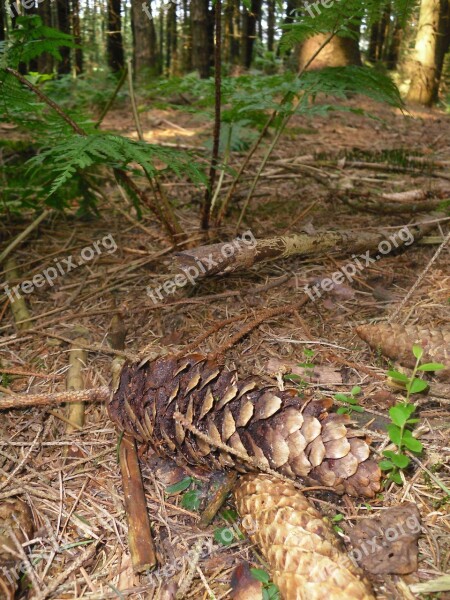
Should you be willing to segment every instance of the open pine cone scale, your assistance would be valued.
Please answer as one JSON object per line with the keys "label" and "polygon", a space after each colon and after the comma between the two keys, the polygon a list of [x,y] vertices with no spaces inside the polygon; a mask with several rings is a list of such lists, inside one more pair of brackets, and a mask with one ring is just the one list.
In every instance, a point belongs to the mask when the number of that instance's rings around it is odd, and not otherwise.
{"label": "open pine cone scale", "polygon": [[[357,431],[347,428],[350,423],[348,416],[328,413],[332,400],[302,400],[292,388],[284,391],[268,385],[259,386],[255,378],[239,380],[235,370],[229,371],[199,353],[180,358],[168,355],[149,362],[124,365],[118,387],[108,407],[111,419],[121,428],[143,442],[147,442],[162,456],[182,458],[190,464],[203,465],[210,469],[234,468],[242,471],[269,468],[293,479],[302,478],[305,482],[333,487],[336,491],[373,497],[380,487],[380,472],[376,463],[369,458],[369,448],[365,440],[360,438]],[[173,416],[180,412],[186,421],[208,437],[209,442],[192,432]],[[236,454],[228,453],[222,444],[232,447]]]}

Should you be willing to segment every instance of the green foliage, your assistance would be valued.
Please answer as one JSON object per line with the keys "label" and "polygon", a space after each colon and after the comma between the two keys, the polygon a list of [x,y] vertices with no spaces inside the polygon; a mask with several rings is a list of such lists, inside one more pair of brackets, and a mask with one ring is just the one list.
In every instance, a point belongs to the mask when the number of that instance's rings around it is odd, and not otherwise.
{"label": "green foliage", "polygon": [[352,414],[352,412],[364,412],[364,408],[358,405],[359,402],[357,397],[361,392],[361,388],[358,386],[354,386],[351,391],[349,395],[344,394],[340,393],[334,395],[335,399],[348,405],[349,406],[340,407],[337,411],[338,414]]}
{"label": "green foliage", "polygon": [[[187,490],[182,497],[181,504],[183,508],[193,511],[197,511],[200,505],[201,497],[201,490],[199,487],[200,481],[192,477],[188,476],[176,483],[166,487],[165,492],[168,496],[173,495],[177,495]],[[192,485],[192,489],[188,490]]]}
{"label": "green foliage", "polygon": [[[299,363],[298,366],[304,369],[306,377],[311,381],[314,374],[314,369],[315,365],[313,361],[315,354],[313,350],[306,348],[302,351],[305,358],[305,362]],[[285,380],[291,381],[296,383],[298,387],[299,391],[307,387],[309,382],[298,375],[294,374],[288,374],[284,376]]]}
{"label": "green foliage", "polygon": [[420,419],[412,418],[417,406],[408,402],[411,395],[424,391],[428,386],[426,382],[416,376],[417,372],[437,371],[446,367],[437,363],[427,363],[419,365],[425,351],[419,346],[414,344],[412,351],[416,359],[416,364],[410,377],[396,370],[386,372],[396,382],[404,385],[407,393],[405,402],[397,404],[389,409],[391,421],[387,428],[390,441],[397,447],[396,451],[387,450],[383,452],[385,459],[381,461],[379,465],[381,469],[389,474],[389,480],[401,485],[403,480],[399,472],[410,465],[410,458],[404,452],[408,451],[419,454],[423,451],[423,444],[412,435],[412,428]]}
{"label": "green foliage", "polygon": [[278,588],[275,584],[270,581],[270,576],[267,572],[262,569],[256,568],[251,568],[250,571],[254,579],[255,579],[263,584],[263,600],[280,600],[280,594]]}
{"label": "green foliage", "polygon": [[76,46],[71,35],[63,33],[56,29],[43,25],[41,18],[37,15],[29,15],[16,18],[16,28],[10,31],[10,41],[0,43],[0,68],[10,67],[17,68],[20,62],[26,63],[39,56],[45,52],[52,55],[56,59],[61,59],[60,48],[65,47],[75,48]]}
{"label": "green foliage", "polygon": [[286,50],[292,48],[310,37],[320,33],[329,34],[333,32],[342,37],[358,38],[359,30],[362,20],[369,28],[374,21],[379,20],[380,16],[387,7],[398,16],[400,22],[405,24],[417,4],[416,0],[366,0],[362,2],[358,0],[336,0],[326,7],[319,2],[310,2],[304,7],[294,11],[296,22],[282,25],[284,32],[281,42],[281,49]]}
{"label": "green foliage", "polygon": [[[157,174],[190,177],[195,184],[204,184],[206,180],[201,167],[190,154],[108,133],[96,131],[88,115],[76,105],[72,108],[65,109],[65,114],[88,135],[84,136],[76,134],[70,124],[7,71],[5,67],[16,68],[21,61],[27,62],[46,51],[59,59],[59,47],[64,46],[74,47],[71,37],[43,25],[39,16],[18,18],[18,28],[12,32],[12,41],[1,45],[0,92],[0,119],[16,125],[17,132],[28,134],[34,156],[26,155],[1,168],[5,190],[0,207],[4,212],[14,212],[31,207],[37,208],[44,203],[55,208],[63,209],[76,201],[81,213],[96,211],[96,198],[89,186],[87,175],[93,175],[102,167],[129,169],[133,166],[133,173],[137,176],[144,174],[149,178]],[[68,77],[56,83],[32,74],[26,77],[48,95],[62,96],[68,85]]]}
{"label": "green foliage", "polygon": [[187,175],[198,184],[205,181],[195,162],[191,161],[189,155],[159,146],[131,140],[120,136],[104,133],[98,133],[85,136],[73,135],[69,137],[65,137],[51,147],[44,150],[27,162],[32,169],[41,169],[44,164],[51,165],[49,174],[53,180],[49,188],[49,195],[51,195],[75,175],[76,171],[86,169],[94,165],[104,165],[123,168],[134,162],[139,164],[148,176],[152,177],[162,172],[156,168],[155,163],[165,163],[166,167],[177,175]]}

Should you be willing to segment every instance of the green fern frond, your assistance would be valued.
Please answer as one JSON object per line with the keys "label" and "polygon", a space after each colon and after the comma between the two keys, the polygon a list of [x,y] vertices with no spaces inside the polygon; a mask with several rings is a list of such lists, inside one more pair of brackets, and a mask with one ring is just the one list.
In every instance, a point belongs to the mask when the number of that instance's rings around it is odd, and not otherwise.
{"label": "green fern frond", "polygon": [[204,184],[206,179],[199,165],[189,155],[159,146],[131,140],[117,135],[99,133],[85,136],[74,135],[66,136],[50,148],[45,149],[41,153],[29,160],[28,164],[32,171],[40,168],[45,165],[53,179],[49,191],[49,195],[53,194],[73,177],[78,171],[82,171],[94,165],[106,165],[111,167],[125,168],[136,162],[151,177],[166,170],[171,171],[178,176],[184,175],[190,178],[195,184]]}
{"label": "green fern frond", "polygon": [[392,7],[392,11],[398,16],[400,24],[405,24],[418,4],[417,0],[366,0],[362,2],[358,0],[334,0],[329,7],[324,6],[320,0],[306,2],[304,6],[294,12],[295,22],[284,24],[281,27],[284,31],[279,47],[284,51],[290,49],[303,42],[308,38],[320,33],[329,33],[333,32],[342,37],[350,37],[357,38],[359,26],[363,20],[369,28],[372,22],[376,21],[387,7]]}
{"label": "green fern frond", "polygon": [[57,60],[61,60],[60,48],[64,46],[72,48],[77,47],[73,40],[72,36],[61,32],[56,29],[43,25],[41,18],[37,15],[29,15],[16,18],[16,28],[11,31],[10,36],[13,42],[7,44],[4,49],[2,60],[7,63],[9,67],[16,67],[21,62],[28,62],[46,52],[50,54]]}

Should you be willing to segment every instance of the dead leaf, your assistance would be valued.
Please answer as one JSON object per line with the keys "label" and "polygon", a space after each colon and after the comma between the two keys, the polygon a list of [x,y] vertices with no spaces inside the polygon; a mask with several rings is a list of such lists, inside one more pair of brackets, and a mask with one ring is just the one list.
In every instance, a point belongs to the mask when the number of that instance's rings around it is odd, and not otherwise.
{"label": "dead leaf", "polygon": [[254,578],[251,573],[248,563],[244,562],[237,566],[233,572],[231,580],[231,585],[232,589],[231,596],[233,600],[262,600],[262,583]]}
{"label": "dead leaf", "polygon": [[383,511],[377,516],[360,521],[355,527],[348,532],[353,548],[351,555],[364,569],[373,574],[395,574],[404,575],[417,571],[418,559],[418,540],[421,530],[420,513],[415,503],[404,503],[398,506],[389,508]]}

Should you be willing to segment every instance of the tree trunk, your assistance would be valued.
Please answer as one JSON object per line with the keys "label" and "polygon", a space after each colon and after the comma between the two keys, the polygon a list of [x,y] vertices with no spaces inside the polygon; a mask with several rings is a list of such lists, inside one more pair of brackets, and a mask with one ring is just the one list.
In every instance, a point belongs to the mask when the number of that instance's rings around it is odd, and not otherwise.
{"label": "tree trunk", "polygon": [[[441,3],[439,30],[436,52],[436,77],[437,81],[440,82],[446,54],[450,47],[450,0],[443,0]],[[435,89],[435,94],[434,101],[438,101],[439,83]]]}
{"label": "tree trunk", "polygon": [[[326,67],[340,67],[352,65],[361,66],[362,64],[358,40],[351,38],[334,36],[330,42],[323,48],[308,68],[311,70],[320,69]],[[329,34],[321,33],[308,38],[301,46],[299,52],[299,68],[303,69],[311,58],[329,36]]]}
{"label": "tree trunk", "polygon": [[132,0],[131,5],[131,25],[133,41],[133,62],[134,72],[138,80],[143,76],[148,75],[154,76],[159,74],[160,70],[157,49],[157,43],[155,27],[151,6],[151,2],[142,3],[142,0]]}
{"label": "tree trunk", "polygon": [[427,106],[431,106],[436,98],[439,85],[438,73],[437,56],[438,41],[441,6],[444,0],[422,0],[421,5],[415,47],[410,67],[412,75],[411,82],[407,98],[409,102],[421,104]]}
{"label": "tree trunk", "polygon": [[390,6],[387,5],[379,21],[373,24],[371,28],[370,42],[367,57],[370,62],[374,63],[382,60],[390,22],[390,14],[391,10]]}
{"label": "tree trunk", "polygon": [[256,27],[258,18],[261,11],[261,6],[262,0],[251,0],[251,7],[250,11],[246,8],[244,8],[242,25],[241,65],[248,69],[250,68],[253,56],[253,49],[256,36]]}
{"label": "tree trunk", "polygon": [[6,18],[4,6],[4,5],[3,1],[0,5],[0,41],[4,41],[5,40]]}
{"label": "tree trunk", "polygon": [[168,76],[174,76],[177,71],[177,17],[176,10],[177,6],[175,1],[171,0],[168,7],[167,13],[166,36],[166,68]]}
{"label": "tree trunk", "polygon": [[121,27],[121,4],[120,0],[108,0],[107,31],[107,53],[108,65],[113,72],[118,72],[124,68],[124,56]]}
{"label": "tree trunk", "polygon": [[275,0],[267,0],[267,45],[268,51],[273,52],[274,48],[275,30]]}
{"label": "tree trunk", "polygon": [[[72,26],[74,38],[75,43],[80,47],[82,42],[81,37],[80,17],[79,6],[79,0],[72,0]],[[75,75],[80,75],[83,71],[83,51],[81,47],[75,49]],[[47,0],[44,1],[48,4]]]}
{"label": "tree trunk", "polygon": [[[56,0],[57,18],[59,30],[67,34],[71,34],[69,5],[67,0]],[[58,65],[58,75],[70,74],[71,70],[70,48],[66,47],[61,47],[60,49],[61,59]]]}
{"label": "tree trunk", "polygon": [[198,70],[199,74],[202,79],[209,78],[210,74],[210,56],[209,13],[208,9],[209,5],[209,0],[192,0],[191,5],[191,20],[192,42],[192,62],[194,69]]}
{"label": "tree trunk", "polygon": [[227,0],[224,10],[224,29],[223,44],[225,61],[232,65],[239,63],[239,51],[240,27],[239,0]]}
{"label": "tree trunk", "polygon": [[[52,55],[46,52],[38,56],[38,69],[39,73],[48,74],[53,72],[54,63],[54,59]],[[37,11],[38,14],[42,20],[43,24],[49,27],[53,26],[52,25],[52,21],[51,6],[50,2],[45,1],[38,4]]]}
{"label": "tree trunk", "polygon": [[192,42],[191,29],[188,0],[183,0],[183,17],[181,49],[181,69],[182,73],[189,73],[192,69]]}
{"label": "tree trunk", "polygon": [[387,69],[392,70],[396,69],[399,61],[400,51],[401,46],[403,38],[403,31],[402,26],[399,20],[400,19],[396,19],[391,38],[386,60]]}

